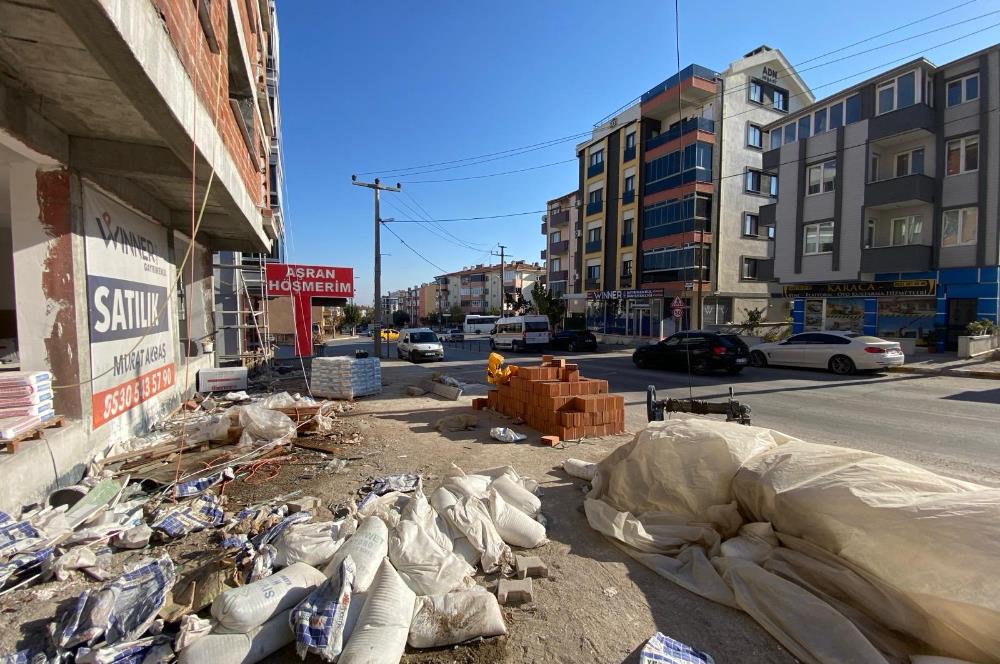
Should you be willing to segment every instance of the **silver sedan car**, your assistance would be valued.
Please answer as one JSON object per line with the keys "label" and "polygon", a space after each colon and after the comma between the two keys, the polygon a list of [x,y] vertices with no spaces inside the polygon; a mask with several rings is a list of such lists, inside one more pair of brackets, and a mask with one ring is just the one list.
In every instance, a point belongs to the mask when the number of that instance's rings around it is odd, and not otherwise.
{"label": "silver sedan car", "polygon": [[827,369],[837,374],[846,375],[861,371],[879,370],[902,365],[905,359],[899,343],[853,332],[805,332],[790,337],[784,341],[759,344],[751,347],[750,362],[753,367],[766,367],[770,365],[790,366]]}

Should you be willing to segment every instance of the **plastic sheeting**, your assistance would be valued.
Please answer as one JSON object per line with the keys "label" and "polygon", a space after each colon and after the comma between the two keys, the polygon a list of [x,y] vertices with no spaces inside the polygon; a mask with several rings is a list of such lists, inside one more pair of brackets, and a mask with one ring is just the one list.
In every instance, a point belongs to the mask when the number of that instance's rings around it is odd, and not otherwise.
{"label": "plastic sheeting", "polygon": [[810,444],[770,430],[694,418],[653,423],[599,464],[585,507],[589,523],[642,563],[693,592],[747,612],[802,662],[905,663],[910,655],[944,655],[982,662],[1000,662],[1000,586],[996,574],[1000,560],[1000,490],[949,479],[888,457],[842,448]]}

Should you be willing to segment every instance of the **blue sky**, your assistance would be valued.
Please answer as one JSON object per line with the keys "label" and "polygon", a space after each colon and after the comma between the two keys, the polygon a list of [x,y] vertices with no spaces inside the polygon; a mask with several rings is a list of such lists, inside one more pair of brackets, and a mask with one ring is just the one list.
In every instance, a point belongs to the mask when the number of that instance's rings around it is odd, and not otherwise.
{"label": "blue sky", "polygon": [[[359,302],[372,302],[373,216],[371,190],[351,186],[350,174],[379,170],[362,177],[403,182],[404,194],[383,193],[382,218],[411,219],[424,211],[433,219],[482,216],[544,209],[546,201],[576,188],[576,164],[568,163],[510,175],[444,183],[414,183],[418,180],[466,177],[537,166],[574,158],[575,139],[513,157],[421,175],[396,175],[400,169],[498,152],[586,132],[594,123],[675,72],[673,3],[664,1],[514,0],[495,2],[432,0],[362,3],[339,0],[279,0],[278,7],[281,38],[281,92],[287,188],[286,219],[290,227],[289,260],[301,263],[351,266],[356,270]],[[849,0],[808,8],[800,0],[758,4],[681,1],[681,65],[693,62],[718,70],[762,43],[781,49],[793,64],[950,8],[958,9],[808,64],[814,65],[902,39],[903,43],[807,71],[802,76],[820,98],[875,73],[866,73],[828,87],[821,85],[919,52],[939,64],[1000,41],[1000,26],[963,39],[958,38],[1000,22],[1000,1],[978,0],[880,2]],[[537,261],[543,245],[539,213],[497,220],[442,223],[448,233],[412,223],[392,225],[392,229],[436,266],[448,271],[490,260],[488,252],[502,241],[509,257]],[[413,253],[388,232],[382,232],[383,291],[428,281],[439,271]],[[989,13],[998,12],[951,28],[945,26]]]}

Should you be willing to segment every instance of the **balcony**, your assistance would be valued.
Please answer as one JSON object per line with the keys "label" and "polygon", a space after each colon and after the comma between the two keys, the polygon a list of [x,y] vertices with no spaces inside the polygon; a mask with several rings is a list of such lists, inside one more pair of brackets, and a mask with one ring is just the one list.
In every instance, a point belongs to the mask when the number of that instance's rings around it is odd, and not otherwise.
{"label": "balcony", "polygon": [[632,246],[634,243],[634,237],[633,233],[625,233],[627,234],[622,234],[621,239],[621,246],[624,247]]}
{"label": "balcony", "polygon": [[591,279],[593,278],[589,278],[585,280],[585,288],[588,290],[596,290],[600,288],[600,282],[599,278]]}
{"label": "balcony", "polygon": [[917,202],[934,203],[935,183],[933,178],[920,174],[915,174],[868,183],[865,189],[865,206],[870,207],[876,207],[885,205]]}
{"label": "balcony", "polygon": [[544,261],[545,259],[546,261],[547,254],[546,250],[542,249],[540,252],[540,259]]}
{"label": "balcony", "polygon": [[603,209],[603,200],[599,201],[589,202],[586,207],[586,212],[588,215],[600,213]]}
{"label": "balcony", "polygon": [[622,205],[626,205],[633,202],[635,199],[635,193],[634,189],[624,191],[621,198]]}
{"label": "balcony", "polygon": [[861,261],[861,272],[875,273],[880,272],[917,272],[928,271],[932,269],[932,247],[925,245],[906,245],[890,247],[866,248],[862,250]]}
{"label": "balcony", "polygon": [[648,139],[645,143],[645,149],[648,151],[659,146],[667,143],[694,131],[703,131],[709,133],[714,133],[715,124],[712,119],[700,117],[686,119],[679,124],[670,128],[666,131],[652,138]]}
{"label": "balcony", "polygon": [[562,254],[567,252],[569,248],[569,240],[564,240],[556,242],[552,242],[549,249],[550,255],[554,256],[558,254]]}
{"label": "balcony", "polygon": [[588,241],[585,246],[585,253],[593,253],[601,251],[602,247],[602,242],[601,238],[596,240]]}
{"label": "balcony", "polygon": [[620,275],[619,282],[619,288],[631,288],[633,285],[633,276],[631,273]]}
{"label": "balcony", "polygon": [[772,173],[777,173],[781,163],[781,152],[780,148],[775,148],[764,152],[762,156],[762,168],[765,172]]}
{"label": "balcony", "polygon": [[760,206],[758,213],[758,222],[759,226],[774,226],[776,223],[776,203]]}
{"label": "balcony", "polygon": [[541,221],[541,231],[540,231],[542,235],[547,235],[548,231],[547,223],[543,221],[542,223]]}
{"label": "balcony", "polygon": [[636,146],[626,147],[623,154],[623,162],[628,162],[636,158]]}
{"label": "balcony", "polygon": [[916,104],[871,118],[868,122],[868,131],[869,141],[874,141],[886,137],[916,130],[922,130],[928,132],[933,132],[936,125],[934,109],[925,104]]}
{"label": "balcony", "polygon": [[604,163],[602,160],[601,162],[594,164],[589,165],[587,171],[587,178],[592,177],[600,174],[604,172]]}
{"label": "balcony", "polygon": [[569,210],[564,210],[549,214],[548,222],[549,226],[553,228],[567,225],[569,220]]}
{"label": "balcony", "polygon": [[568,270],[561,270],[557,271],[550,272],[549,279],[550,283],[560,282],[564,282],[568,280]]}
{"label": "balcony", "polygon": [[705,67],[693,64],[665,80],[642,95],[640,103],[643,116],[662,119],[676,113],[679,94],[681,104],[692,107],[704,105],[716,95],[716,73]]}

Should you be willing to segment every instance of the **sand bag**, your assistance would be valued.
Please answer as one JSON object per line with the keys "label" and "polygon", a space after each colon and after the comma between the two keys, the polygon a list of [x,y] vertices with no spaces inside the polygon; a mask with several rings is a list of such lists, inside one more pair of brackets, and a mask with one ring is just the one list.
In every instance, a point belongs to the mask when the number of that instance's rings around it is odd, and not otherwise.
{"label": "sand bag", "polygon": [[425,496],[421,488],[418,488],[411,500],[403,509],[401,516],[401,521],[409,521],[415,523],[424,533],[438,544],[443,549],[449,552],[453,550],[453,541],[447,530],[444,519],[435,510]]}
{"label": "sand bag", "polygon": [[443,548],[413,521],[401,521],[394,532],[390,535],[388,550],[390,559],[399,574],[410,588],[418,595],[443,594],[460,587],[471,587],[474,583],[470,576],[475,572],[473,567],[450,551]]}
{"label": "sand bag", "polygon": [[356,568],[355,589],[359,591],[367,590],[375,576],[382,561],[388,553],[388,529],[385,523],[381,518],[373,516],[364,519],[359,526],[355,534],[342,545],[328,564],[324,572],[327,577],[331,577],[337,573],[343,560],[349,555],[354,562]]}
{"label": "sand bag", "polygon": [[248,585],[227,590],[216,597],[211,606],[212,617],[220,624],[216,632],[224,631],[245,633],[269,620],[279,613],[293,607],[312,592],[318,585],[327,579],[322,572],[304,563],[296,563],[281,571]]}
{"label": "sand bag", "polygon": [[494,489],[489,492],[489,514],[496,528],[504,542],[510,545],[526,548],[535,548],[547,542],[545,527],[522,511],[507,504],[499,492]]}
{"label": "sand bag", "polygon": [[597,464],[573,458],[563,460],[562,465],[564,471],[571,476],[589,481],[593,481],[597,468]]}
{"label": "sand bag", "polygon": [[405,648],[416,597],[396,572],[388,560],[383,560],[368,595],[355,627],[338,661],[342,664],[398,664]]}
{"label": "sand bag", "polygon": [[355,568],[352,560],[349,555],[343,561],[336,575],[328,579],[291,612],[291,622],[296,641],[296,651],[300,658],[305,658],[308,653],[314,653],[327,661],[335,662],[350,634],[348,624],[352,606],[358,603],[353,595],[353,588],[355,577]]}
{"label": "sand bag", "polygon": [[445,516],[445,511],[457,504],[458,498],[451,492],[443,487],[439,487],[432,495],[430,501],[438,515],[436,522],[452,540],[451,550],[461,558],[474,567],[479,564],[481,554],[465,535],[463,531]]}
{"label": "sand bag", "polygon": [[479,562],[484,572],[488,573],[509,568],[513,562],[513,555],[494,524],[487,509],[479,498],[464,497],[443,511],[444,516],[458,531],[462,532],[479,554]]}
{"label": "sand bag", "polygon": [[293,524],[282,532],[273,544],[276,550],[274,565],[280,568],[300,562],[319,568],[325,566],[333,557],[346,540],[346,536],[341,535],[346,520],[338,522],[314,522]]}
{"label": "sand bag", "polygon": [[196,640],[178,654],[178,664],[255,664],[295,640],[289,624],[290,610],[286,610],[246,633],[212,633]]}
{"label": "sand bag", "polygon": [[508,476],[504,475],[493,481],[490,487],[498,492],[507,504],[518,509],[531,517],[536,516],[541,508],[541,501],[536,495],[525,489],[519,484],[511,480]]}
{"label": "sand bag", "polygon": [[408,644],[415,648],[428,648],[448,646],[465,642],[477,638],[486,638],[505,635],[507,631],[501,610],[494,594],[478,589],[417,598],[415,610],[408,637]]}

